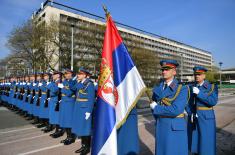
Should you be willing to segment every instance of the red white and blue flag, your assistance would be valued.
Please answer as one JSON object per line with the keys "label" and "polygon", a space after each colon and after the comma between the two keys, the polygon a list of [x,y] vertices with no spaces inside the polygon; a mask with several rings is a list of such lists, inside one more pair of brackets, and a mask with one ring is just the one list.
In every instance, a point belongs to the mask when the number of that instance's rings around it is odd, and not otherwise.
{"label": "red white and blue flag", "polygon": [[124,123],[130,112],[136,104],[138,99],[145,90],[145,85],[139,73],[130,56],[126,47],[123,42],[112,19],[108,14],[107,19],[106,28],[103,46],[101,67],[100,68],[100,75],[98,85],[98,94],[95,114],[95,118],[94,123],[95,123],[92,147],[92,155],[118,155],[117,144],[117,129]]}

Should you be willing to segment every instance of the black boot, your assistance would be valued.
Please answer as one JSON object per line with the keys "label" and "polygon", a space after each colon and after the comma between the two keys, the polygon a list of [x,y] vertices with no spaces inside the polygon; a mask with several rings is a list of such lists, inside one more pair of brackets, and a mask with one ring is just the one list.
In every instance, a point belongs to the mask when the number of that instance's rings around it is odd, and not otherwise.
{"label": "black boot", "polygon": [[27,120],[33,120],[33,116],[30,114]]}
{"label": "black boot", "polygon": [[54,138],[57,138],[63,136],[64,132],[64,129],[60,129],[58,125],[56,125],[56,130],[53,134],[49,135]]}
{"label": "black boot", "polygon": [[54,130],[55,127],[53,125],[49,124],[48,125],[48,126],[41,130],[45,133],[49,132],[53,130]]}
{"label": "black boot", "polygon": [[39,118],[35,116],[35,118],[33,122],[30,124],[34,124],[34,125],[39,123]]}
{"label": "black boot", "polygon": [[81,155],[85,155],[89,153],[90,151],[90,147],[91,137],[89,136],[83,136],[82,138],[81,136],[82,143],[82,147],[74,152],[76,153],[80,153]]}
{"label": "black boot", "polygon": [[76,138],[76,136],[72,133],[71,132],[71,128],[69,128],[65,131],[67,132],[67,137],[64,141],[64,143],[63,141],[64,145],[69,145],[75,142]]}
{"label": "black boot", "polygon": [[39,119],[39,125],[38,123],[37,128],[41,128],[46,126],[46,124],[44,120],[43,119]]}

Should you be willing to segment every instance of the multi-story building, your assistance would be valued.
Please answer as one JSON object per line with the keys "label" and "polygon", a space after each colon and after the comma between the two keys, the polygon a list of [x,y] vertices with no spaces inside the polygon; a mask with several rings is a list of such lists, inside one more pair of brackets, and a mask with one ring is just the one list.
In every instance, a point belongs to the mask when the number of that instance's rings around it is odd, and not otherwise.
{"label": "multi-story building", "polygon": [[[179,77],[188,81],[192,80],[192,68],[196,65],[204,66],[211,69],[212,65],[212,54],[209,52],[171,39],[156,35],[139,29],[116,22],[119,31],[128,49],[137,65],[144,80],[149,85],[153,85],[155,80],[160,78],[159,59],[176,59],[180,62]],[[67,6],[54,2],[46,1],[37,12],[34,13],[34,18],[39,23],[50,23],[51,19],[58,22],[59,24],[70,32],[73,31],[73,36],[69,35],[67,39],[63,39],[64,45],[71,45],[71,38],[74,37],[73,45],[75,66],[78,66],[86,64],[86,66],[95,70],[99,65],[98,61],[101,53],[105,26],[105,18],[89,13]],[[57,68],[61,65],[57,64]],[[64,35],[60,35],[60,37]]]}

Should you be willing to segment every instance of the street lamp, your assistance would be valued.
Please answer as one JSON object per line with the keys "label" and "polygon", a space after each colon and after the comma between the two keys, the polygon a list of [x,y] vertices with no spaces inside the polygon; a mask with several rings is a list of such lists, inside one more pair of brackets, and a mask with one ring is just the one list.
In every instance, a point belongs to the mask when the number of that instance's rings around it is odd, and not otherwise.
{"label": "street lamp", "polygon": [[74,29],[74,24],[71,24],[71,32],[72,30],[71,35],[71,70],[73,70],[73,53],[74,47],[73,49],[74,40],[74,36],[73,38],[74,33],[73,35],[74,31],[73,33]]}
{"label": "street lamp", "polygon": [[183,81],[183,58],[184,54],[182,53],[180,53],[181,57],[181,65],[180,63],[181,67],[181,72],[180,75],[181,73],[180,77],[182,83]]}
{"label": "street lamp", "polygon": [[221,67],[223,63],[221,62],[219,62],[220,70],[220,87],[221,89],[222,84],[221,75],[221,71],[222,73]]}

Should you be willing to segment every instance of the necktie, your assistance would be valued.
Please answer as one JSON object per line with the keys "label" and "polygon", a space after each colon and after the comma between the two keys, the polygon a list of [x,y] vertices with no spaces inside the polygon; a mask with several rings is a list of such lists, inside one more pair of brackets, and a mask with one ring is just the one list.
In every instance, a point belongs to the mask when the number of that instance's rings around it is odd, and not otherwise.
{"label": "necktie", "polygon": [[164,90],[169,86],[167,84],[164,84],[163,90]]}

